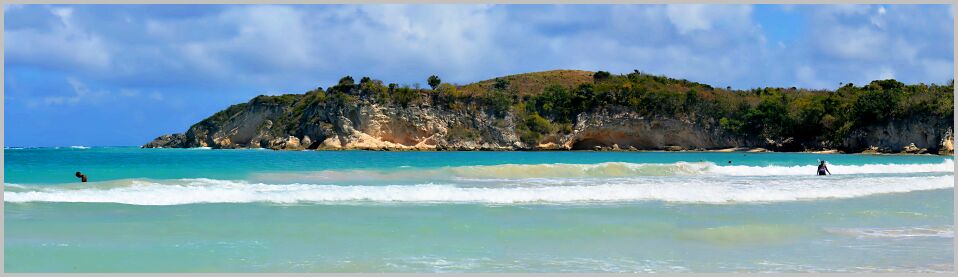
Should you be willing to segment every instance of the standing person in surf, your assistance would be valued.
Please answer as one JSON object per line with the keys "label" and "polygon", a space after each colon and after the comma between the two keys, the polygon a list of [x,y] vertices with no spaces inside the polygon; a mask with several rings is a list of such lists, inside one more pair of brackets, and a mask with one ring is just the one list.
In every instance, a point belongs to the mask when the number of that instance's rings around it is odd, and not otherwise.
{"label": "standing person in surf", "polygon": [[817,171],[817,175],[826,175],[827,172],[827,175],[831,175],[831,174],[827,167],[825,163],[825,161],[821,161],[818,167]]}

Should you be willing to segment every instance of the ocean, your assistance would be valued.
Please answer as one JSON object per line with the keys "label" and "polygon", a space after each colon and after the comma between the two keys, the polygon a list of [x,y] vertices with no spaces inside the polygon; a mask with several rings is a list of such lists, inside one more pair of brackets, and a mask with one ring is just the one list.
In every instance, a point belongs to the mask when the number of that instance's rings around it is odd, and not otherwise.
{"label": "ocean", "polygon": [[[4,148],[4,267],[9,272],[954,272],[954,160],[950,157],[923,155],[865,155],[786,153],[638,152],[425,152],[142,149],[129,147]],[[827,160],[832,176],[815,176],[818,161]],[[75,171],[86,173],[91,182],[79,184]]]}

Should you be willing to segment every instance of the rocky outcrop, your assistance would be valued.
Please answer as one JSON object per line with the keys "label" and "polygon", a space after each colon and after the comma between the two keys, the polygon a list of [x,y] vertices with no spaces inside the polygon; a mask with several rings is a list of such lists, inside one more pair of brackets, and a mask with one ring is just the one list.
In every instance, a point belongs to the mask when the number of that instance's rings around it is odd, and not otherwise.
{"label": "rocky outcrop", "polygon": [[953,135],[953,128],[949,127],[941,141],[940,146],[938,150],[938,155],[954,155],[954,143],[955,139]]}
{"label": "rocky outcrop", "polygon": [[[279,150],[298,150],[309,149],[332,150],[350,149],[371,150],[614,150],[622,151],[643,150],[685,151],[689,150],[744,151],[790,151],[783,147],[792,140],[748,139],[725,132],[714,123],[672,118],[643,116],[621,108],[612,107],[580,113],[572,125],[572,132],[550,134],[533,144],[522,142],[516,130],[516,118],[513,114],[497,115],[481,110],[462,110],[425,105],[404,107],[378,104],[373,101],[362,100],[352,104],[321,103],[296,112],[291,105],[254,99],[248,103],[236,105],[192,126],[185,134],[164,135],[142,146],[146,148],[203,147],[222,148],[265,148]],[[884,125],[855,129],[838,148],[843,152],[884,153],[953,153],[951,126],[944,120],[926,118],[891,121]],[[289,122],[289,113],[302,112],[299,121]],[[799,151],[813,151],[822,149],[799,149]]]}
{"label": "rocky outcrop", "polygon": [[294,136],[288,136],[284,138],[282,137],[270,139],[269,143],[266,148],[277,150],[302,150],[306,148],[302,145],[300,139]]}
{"label": "rocky outcrop", "polygon": [[928,149],[923,148],[919,148],[913,143],[912,143],[908,145],[904,147],[903,146],[902,153],[911,154],[915,154],[926,153]]}
{"label": "rocky outcrop", "polygon": [[686,149],[702,148],[711,149],[736,147],[748,145],[746,141],[732,136],[704,122],[657,117],[645,117],[630,111],[606,109],[600,111],[580,114],[571,134],[561,139],[560,143],[562,149],[581,150],[607,149],[614,150],[628,149],[680,151]]}
{"label": "rocky outcrop", "polygon": [[292,107],[254,101],[237,105],[193,126],[184,134],[162,136],[142,147],[165,147],[260,148],[283,150],[318,149],[326,150],[347,149],[376,150],[634,150],[661,150],[678,151],[688,149],[712,149],[747,146],[746,141],[733,137],[712,126],[686,120],[644,117],[632,112],[612,108],[579,114],[570,134],[550,134],[534,145],[522,142],[516,131],[516,118],[513,114],[497,115],[481,110],[459,110],[425,105],[421,106],[401,107],[377,104],[372,101],[361,101],[353,105],[324,104],[306,109],[300,122],[281,122]]}
{"label": "rocky outcrop", "polygon": [[184,134],[166,134],[158,137],[152,141],[148,143],[143,146],[145,148],[176,148],[189,147],[186,142],[187,138]]}
{"label": "rocky outcrop", "polygon": [[912,154],[925,153],[953,153],[953,147],[951,147],[951,130],[953,122],[943,118],[923,117],[911,117],[913,118],[889,120],[886,124],[869,126],[852,130],[839,147],[846,152],[881,153],[908,153]]}

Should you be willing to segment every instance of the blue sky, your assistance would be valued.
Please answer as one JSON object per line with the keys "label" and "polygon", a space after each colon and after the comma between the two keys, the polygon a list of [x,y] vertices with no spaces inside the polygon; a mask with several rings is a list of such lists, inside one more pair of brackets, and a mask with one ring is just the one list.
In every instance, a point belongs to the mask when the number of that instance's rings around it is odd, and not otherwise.
{"label": "blue sky", "polygon": [[437,74],[446,82],[465,83],[508,74],[556,69],[606,70],[615,73],[639,71],[698,81],[719,87],[750,88],[764,86],[834,88],[841,82],[865,83],[875,79],[894,78],[909,83],[945,83],[953,78],[953,11],[949,5],[598,5],[335,5],[287,6],[257,5],[144,5],[114,6],[92,5],[6,5],[4,11],[5,102],[5,142],[6,146],[140,145],[164,133],[181,132],[212,113],[260,94],[300,93],[319,86],[326,87],[345,75],[364,76],[403,84],[425,83],[426,76]]}

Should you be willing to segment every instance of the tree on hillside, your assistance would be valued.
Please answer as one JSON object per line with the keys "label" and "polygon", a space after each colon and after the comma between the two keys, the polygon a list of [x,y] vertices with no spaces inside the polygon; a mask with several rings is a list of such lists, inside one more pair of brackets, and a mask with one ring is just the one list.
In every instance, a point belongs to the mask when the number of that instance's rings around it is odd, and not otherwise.
{"label": "tree on hillside", "polygon": [[348,75],[339,80],[338,84],[340,85],[347,86],[351,86],[355,84],[354,78]]}
{"label": "tree on hillside", "polygon": [[441,80],[438,76],[434,75],[433,75],[429,77],[428,76],[427,82],[430,87],[434,90],[436,89],[439,84],[441,84]]}
{"label": "tree on hillside", "polygon": [[493,88],[500,91],[504,91],[508,87],[509,83],[507,80],[500,78],[496,78],[494,83]]}
{"label": "tree on hillside", "polygon": [[609,72],[605,71],[598,71],[593,74],[593,78],[594,82],[599,82],[607,79],[612,76],[611,75]]}

